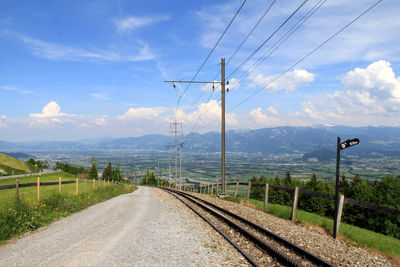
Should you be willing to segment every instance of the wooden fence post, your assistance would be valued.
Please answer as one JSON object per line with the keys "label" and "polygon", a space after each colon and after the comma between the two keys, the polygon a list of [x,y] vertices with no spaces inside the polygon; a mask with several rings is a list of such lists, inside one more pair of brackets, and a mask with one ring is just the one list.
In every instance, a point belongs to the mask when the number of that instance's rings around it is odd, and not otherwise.
{"label": "wooden fence post", "polygon": [[20,180],[16,179],[16,200],[19,201],[19,181]]}
{"label": "wooden fence post", "polygon": [[234,194],[234,198],[236,198],[238,194],[238,190],[239,182],[236,182],[235,193]]}
{"label": "wooden fence post", "polygon": [[38,176],[37,183],[37,200],[39,203],[40,199],[40,179]]}
{"label": "wooden fence post", "polygon": [[95,180],[94,178],[92,184],[93,182],[93,193],[95,190]]}
{"label": "wooden fence post", "polygon": [[85,185],[85,195],[87,192],[87,181],[86,177],[84,181]]}
{"label": "wooden fence post", "polygon": [[211,184],[211,194],[214,194],[214,186],[215,185]]}
{"label": "wooden fence post", "polygon": [[295,187],[294,193],[293,204],[291,217],[291,221],[294,222],[295,222],[296,218],[296,214],[298,199],[298,194],[299,188],[297,187]]}
{"label": "wooden fence post", "polygon": [[335,219],[336,223],[336,227],[334,229],[333,236],[336,240],[337,235],[339,232],[340,225],[343,208],[344,200],[344,195],[340,195],[339,197],[338,204],[338,211]]}
{"label": "wooden fence post", "polygon": [[59,193],[61,193],[61,176],[59,176],[59,187],[58,190],[59,188]]}
{"label": "wooden fence post", "polygon": [[268,202],[269,190],[269,184],[267,183],[265,184],[265,188],[264,203],[264,209],[262,210],[266,211],[267,209]]}
{"label": "wooden fence post", "polygon": [[247,203],[249,200],[251,190],[251,186],[252,186],[251,182],[248,182],[248,190],[246,200]]}
{"label": "wooden fence post", "polygon": [[76,178],[76,195],[78,195],[78,192],[79,188],[78,190],[79,184],[78,178]]}

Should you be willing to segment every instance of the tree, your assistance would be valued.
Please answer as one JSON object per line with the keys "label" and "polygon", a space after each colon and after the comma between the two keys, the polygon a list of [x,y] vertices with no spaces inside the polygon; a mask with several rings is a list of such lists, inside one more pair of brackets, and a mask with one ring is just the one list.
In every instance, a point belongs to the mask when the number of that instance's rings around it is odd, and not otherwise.
{"label": "tree", "polygon": [[[269,194],[269,198],[271,201],[271,203],[283,204],[283,194],[282,190],[276,189],[271,188]],[[279,176],[280,175],[275,175],[274,179],[272,183],[274,185],[280,186],[281,184],[281,180]]]}
{"label": "tree", "polygon": [[292,184],[291,175],[289,171],[287,171],[284,179],[284,186],[292,186]]}
{"label": "tree", "polygon": [[122,181],[122,175],[121,175],[119,167],[117,167],[113,170],[112,171],[112,178],[114,181],[118,181],[118,182]]}
{"label": "tree", "polygon": [[340,178],[339,185],[339,192],[343,194],[345,196],[347,196],[348,195],[350,186],[346,179],[345,175],[343,174],[345,173],[343,173]]}
{"label": "tree", "polygon": [[147,171],[146,175],[142,180],[140,183],[142,185],[148,185],[157,186],[157,180],[155,176],[154,172],[151,172]]}
{"label": "tree", "polygon": [[[325,215],[329,207],[330,201],[330,200],[323,198],[304,194],[300,196],[300,207],[305,210],[307,211],[314,212],[320,215]],[[310,180],[305,184],[305,189],[310,191],[328,193],[327,190],[327,184],[322,182],[318,180],[315,174],[316,173],[313,173]]]}
{"label": "tree", "polygon": [[98,174],[97,167],[95,163],[92,163],[92,166],[89,172],[88,178],[91,179],[98,179]]}
{"label": "tree", "polygon": [[108,163],[107,167],[103,170],[102,177],[103,180],[110,180],[112,177],[112,167],[111,163],[112,162]]}

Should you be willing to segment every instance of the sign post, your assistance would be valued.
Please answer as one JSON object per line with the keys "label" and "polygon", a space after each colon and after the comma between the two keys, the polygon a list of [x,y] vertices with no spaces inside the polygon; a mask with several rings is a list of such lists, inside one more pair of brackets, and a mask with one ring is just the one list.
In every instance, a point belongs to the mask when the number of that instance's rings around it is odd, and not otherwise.
{"label": "sign post", "polygon": [[335,194],[335,216],[334,221],[333,238],[335,238],[336,240],[338,229],[338,220],[336,219],[338,215],[339,210],[338,206],[339,198],[339,183],[340,163],[340,151],[349,147],[359,144],[359,138],[349,139],[341,143],[341,140],[339,136],[337,139],[337,147],[336,168],[336,173]]}

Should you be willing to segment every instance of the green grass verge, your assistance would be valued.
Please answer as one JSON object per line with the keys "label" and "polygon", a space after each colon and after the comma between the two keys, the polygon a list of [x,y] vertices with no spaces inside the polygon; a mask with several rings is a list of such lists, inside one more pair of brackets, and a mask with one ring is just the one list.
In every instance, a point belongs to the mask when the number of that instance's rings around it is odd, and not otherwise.
{"label": "green grass verge", "polygon": [[[390,236],[388,236],[365,229],[350,225],[345,223],[341,223],[340,228],[340,233],[344,238],[349,240],[354,245],[374,249],[389,255],[400,257],[400,240]],[[296,213],[296,218],[298,222],[310,224],[319,226],[331,232],[333,231],[333,219],[325,217],[298,209]],[[274,204],[268,203],[267,210],[266,212],[280,218],[286,219],[290,219],[291,213],[291,207],[283,205]],[[258,208],[263,210],[264,202],[258,200],[250,199],[249,202]],[[243,197],[238,197],[236,198],[230,197],[225,199],[238,203],[246,199]]]}
{"label": "green grass verge", "polygon": [[37,175],[33,175],[16,178],[12,178],[4,179],[0,180],[0,185],[4,185],[15,184],[17,179],[18,179],[20,184],[23,183],[33,183],[37,182],[37,178],[40,177],[40,181],[43,182],[51,182],[58,181],[58,178],[61,177],[63,182],[64,181],[71,180],[75,178],[77,176],[64,172],[59,172],[55,173],[43,174],[39,176]]}
{"label": "green grass verge", "polygon": [[28,194],[19,201],[16,201],[15,198],[10,198],[0,205],[0,242],[20,235],[27,232],[32,231],[41,227],[47,225],[56,220],[86,208],[91,205],[110,199],[116,196],[134,191],[138,187],[125,187],[121,185],[110,184],[110,186],[102,187],[104,186],[96,187],[96,191],[89,191],[86,193],[75,194],[74,184],[65,187],[60,195],[57,190],[49,190],[48,194],[39,201],[35,200]]}

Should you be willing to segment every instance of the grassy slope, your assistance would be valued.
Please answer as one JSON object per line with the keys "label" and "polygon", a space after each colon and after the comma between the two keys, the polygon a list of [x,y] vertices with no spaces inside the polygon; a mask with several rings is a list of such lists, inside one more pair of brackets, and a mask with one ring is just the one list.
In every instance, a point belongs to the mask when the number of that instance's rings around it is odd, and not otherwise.
{"label": "grassy slope", "polygon": [[19,160],[4,154],[0,153],[0,165],[6,166],[13,169],[17,170],[21,170],[26,172],[30,172],[30,170],[26,163],[23,162]]}

